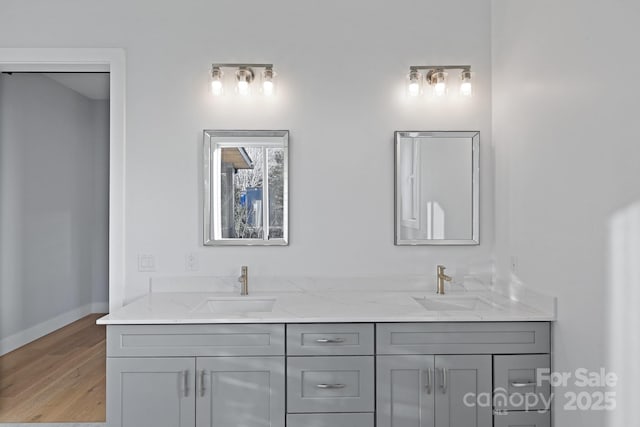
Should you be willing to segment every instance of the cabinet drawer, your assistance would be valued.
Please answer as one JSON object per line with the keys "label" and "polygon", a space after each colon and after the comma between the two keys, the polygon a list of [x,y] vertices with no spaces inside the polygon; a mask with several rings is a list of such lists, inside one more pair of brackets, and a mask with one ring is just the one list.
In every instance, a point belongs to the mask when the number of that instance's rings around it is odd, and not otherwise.
{"label": "cabinet drawer", "polygon": [[108,325],[107,330],[107,357],[144,356],[257,356],[284,355],[284,325],[253,324],[249,325]]}
{"label": "cabinet drawer", "polygon": [[373,324],[292,324],[287,326],[287,355],[374,355],[374,329]]}
{"label": "cabinet drawer", "polygon": [[503,410],[529,411],[548,410],[550,405],[550,385],[548,381],[541,382],[538,386],[536,373],[538,369],[550,370],[550,355],[506,355],[494,356],[493,361],[494,389],[494,409]]}
{"label": "cabinet drawer", "polygon": [[550,342],[549,335],[549,324],[545,322],[516,322],[466,323],[388,323],[377,324],[377,354],[500,354],[523,353],[549,353]]}
{"label": "cabinet drawer", "polygon": [[374,356],[338,356],[324,357],[317,357],[287,357],[287,394],[288,412],[292,413],[307,412],[374,412]]}
{"label": "cabinet drawer", "polygon": [[551,427],[550,412],[538,413],[540,412],[510,412],[504,414],[494,415],[494,427]]}
{"label": "cabinet drawer", "polygon": [[374,427],[374,417],[373,413],[329,413],[327,414],[289,414],[287,417],[287,427]]}

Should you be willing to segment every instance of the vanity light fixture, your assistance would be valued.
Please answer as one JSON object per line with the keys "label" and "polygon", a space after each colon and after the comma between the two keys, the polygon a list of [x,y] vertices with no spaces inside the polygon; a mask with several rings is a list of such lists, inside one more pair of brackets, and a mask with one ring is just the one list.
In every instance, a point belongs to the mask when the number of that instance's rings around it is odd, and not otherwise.
{"label": "vanity light fixture", "polygon": [[420,86],[421,84],[421,77],[420,70],[427,70],[425,77],[426,83],[432,88],[431,93],[437,97],[444,97],[448,92],[448,72],[445,70],[461,70],[460,79],[461,77],[460,95],[467,97],[472,96],[472,85],[471,81],[472,77],[471,68],[469,65],[448,65],[444,66],[410,66],[408,80],[408,94],[413,97],[418,96],[421,92]]}
{"label": "vanity light fixture", "polygon": [[275,90],[275,78],[276,74],[273,69],[273,64],[228,63],[213,63],[211,71],[211,91],[214,96],[219,96],[225,93],[225,86],[223,69],[235,69],[235,82],[236,92],[241,96],[249,96],[252,91],[252,84],[256,77],[255,69],[264,69],[260,74],[262,78],[262,88],[261,92],[266,96],[272,96]]}

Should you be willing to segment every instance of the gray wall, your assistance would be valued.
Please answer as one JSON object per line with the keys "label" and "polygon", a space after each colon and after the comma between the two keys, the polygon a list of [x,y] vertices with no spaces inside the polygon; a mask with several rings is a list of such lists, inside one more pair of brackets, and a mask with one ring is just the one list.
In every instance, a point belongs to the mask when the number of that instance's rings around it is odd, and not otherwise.
{"label": "gray wall", "polygon": [[109,119],[108,101],[93,101],[46,77],[36,74],[0,75],[0,335],[1,339],[88,304],[108,302],[108,169]]}
{"label": "gray wall", "polygon": [[[493,3],[493,125],[496,159],[496,259],[499,275],[507,277],[511,274],[533,288],[559,296],[558,321],[554,328],[554,369],[574,374],[567,386],[556,388],[555,418],[557,426],[614,427],[636,425],[640,358],[640,183],[640,147],[637,127],[640,97],[640,80],[633,75],[640,65],[638,52],[640,3],[634,0],[598,1],[527,1],[497,0]],[[614,371],[619,375],[616,411],[565,410],[566,392],[602,393],[603,388],[575,387],[575,369],[584,368],[597,371],[601,366]],[[515,272],[510,271],[511,256],[517,257]]]}
{"label": "gray wall", "polygon": [[[241,264],[249,265],[254,275],[368,275],[425,274],[435,278],[435,264],[460,265],[490,260],[493,229],[492,163],[490,150],[482,150],[482,245],[464,248],[393,247],[393,131],[398,130],[481,130],[483,144],[490,144],[490,0],[419,0],[377,1],[362,0],[188,1],[183,2],[68,0],[28,2],[1,0],[0,47],[123,47],[126,51],[126,143],[125,294],[127,301],[147,291],[149,273],[138,272],[138,254],[155,254],[158,275],[237,275]],[[202,247],[201,156],[202,129],[290,129],[290,247]],[[208,91],[209,70],[213,61],[273,62],[279,75],[277,97],[270,102],[258,97],[243,101],[231,96],[214,99]],[[442,101],[406,100],[405,79],[410,64],[471,64],[476,72],[476,96],[467,103],[450,98]],[[200,254],[200,272],[185,272],[185,256],[189,251]]]}

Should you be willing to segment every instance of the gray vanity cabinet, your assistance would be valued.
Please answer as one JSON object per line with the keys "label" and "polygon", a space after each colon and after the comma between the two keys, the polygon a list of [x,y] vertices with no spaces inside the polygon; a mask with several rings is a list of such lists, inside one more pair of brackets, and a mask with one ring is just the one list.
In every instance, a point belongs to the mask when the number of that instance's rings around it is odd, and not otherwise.
{"label": "gray vanity cabinet", "polygon": [[284,325],[138,325],[122,326],[110,325],[107,329],[107,421],[108,427],[285,427],[285,382]]}
{"label": "gray vanity cabinet", "polygon": [[108,375],[107,388],[108,409],[107,418],[108,426],[135,427],[193,427],[195,423],[194,405],[195,401],[194,384],[195,358],[107,358]]}
{"label": "gray vanity cabinet", "polygon": [[492,421],[491,408],[465,404],[465,396],[469,393],[476,395],[480,393],[491,393],[491,355],[400,355],[396,356],[377,356],[377,427],[491,427]]}
{"label": "gray vanity cabinet", "polygon": [[[546,322],[416,322],[412,323],[388,323],[149,325],[109,325],[107,329],[107,426],[112,427],[296,427],[458,427],[550,427],[550,413],[524,410],[509,400],[500,406],[496,390],[502,390],[505,397],[526,399],[534,393],[548,400],[550,395],[549,383],[535,384],[537,369],[550,369],[550,325]],[[528,409],[545,410],[537,405]]]}
{"label": "gray vanity cabinet", "polygon": [[[532,388],[523,388],[521,384],[531,382],[536,368],[549,368],[549,324],[545,322],[444,322],[440,323],[377,323],[376,328],[377,380],[377,403],[376,407],[377,427],[490,427],[494,425],[502,427],[525,426],[543,427],[550,414],[524,413],[510,413],[494,416],[492,407],[494,382],[510,384],[509,393],[531,392]],[[535,422],[531,424],[517,424],[522,420]],[[544,388],[540,389],[548,394],[548,387]]]}

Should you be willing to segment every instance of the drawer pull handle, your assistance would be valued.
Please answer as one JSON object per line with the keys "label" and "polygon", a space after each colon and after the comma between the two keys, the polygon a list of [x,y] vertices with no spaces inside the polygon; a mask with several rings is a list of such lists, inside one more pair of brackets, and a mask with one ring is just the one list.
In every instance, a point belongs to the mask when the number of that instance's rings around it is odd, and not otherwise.
{"label": "drawer pull handle", "polygon": [[346,385],[345,384],[341,384],[337,383],[339,384],[317,384],[316,387],[320,389],[341,389],[346,387]]}
{"label": "drawer pull handle", "polygon": [[343,343],[345,340],[342,338],[321,338],[314,340],[318,343]]}
{"label": "drawer pull handle", "polygon": [[537,385],[535,381],[512,381],[511,384],[512,387],[517,388],[521,388],[525,387],[536,386]]}

